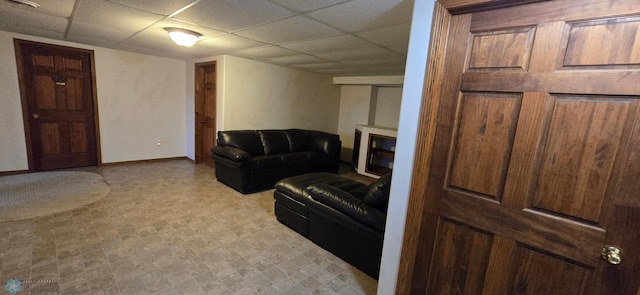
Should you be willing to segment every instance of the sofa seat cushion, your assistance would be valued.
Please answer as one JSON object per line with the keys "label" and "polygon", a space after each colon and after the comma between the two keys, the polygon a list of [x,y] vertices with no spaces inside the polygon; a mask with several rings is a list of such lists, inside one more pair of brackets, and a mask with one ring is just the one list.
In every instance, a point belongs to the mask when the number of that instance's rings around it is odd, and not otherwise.
{"label": "sofa seat cushion", "polygon": [[295,152],[297,153],[293,153],[285,154],[283,156],[284,162],[285,162],[287,166],[305,166],[309,165],[310,153],[308,152]]}
{"label": "sofa seat cushion", "polygon": [[366,185],[343,177],[335,174],[324,172],[318,172],[314,173],[310,173],[287,178],[280,181],[275,184],[275,190],[299,202],[304,202],[306,198],[311,198],[304,190],[310,185],[320,183],[330,185],[352,194],[357,197],[362,198],[366,192],[368,188]]}
{"label": "sofa seat cushion", "polygon": [[261,172],[261,171],[277,169],[286,165],[283,158],[281,155],[267,155],[265,156],[257,156],[252,158],[251,164],[251,168],[253,172]]}

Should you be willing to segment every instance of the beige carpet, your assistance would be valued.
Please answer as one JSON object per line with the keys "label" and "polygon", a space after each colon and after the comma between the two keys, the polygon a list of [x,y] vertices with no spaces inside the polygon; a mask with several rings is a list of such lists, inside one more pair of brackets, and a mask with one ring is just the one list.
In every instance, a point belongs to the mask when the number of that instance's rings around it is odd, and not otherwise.
{"label": "beige carpet", "polygon": [[54,172],[43,172],[0,177],[0,221],[24,219],[49,215],[60,212],[71,210],[99,200],[110,192],[110,188],[99,174],[87,172],[69,171],[58,171]]}

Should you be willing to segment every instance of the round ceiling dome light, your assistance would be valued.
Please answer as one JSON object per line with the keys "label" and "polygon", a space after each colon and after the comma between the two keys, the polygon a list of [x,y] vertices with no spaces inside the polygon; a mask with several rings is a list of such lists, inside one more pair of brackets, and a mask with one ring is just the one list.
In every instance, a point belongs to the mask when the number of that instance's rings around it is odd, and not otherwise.
{"label": "round ceiling dome light", "polygon": [[35,2],[26,0],[7,0],[5,1],[10,2],[16,4],[28,6],[34,8],[40,8],[40,6],[42,6]]}
{"label": "round ceiling dome light", "polygon": [[171,39],[177,44],[181,46],[188,47],[194,45],[202,34],[190,30],[178,28],[170,27],[166,27],[168,28],[164,28],[168,33]]}

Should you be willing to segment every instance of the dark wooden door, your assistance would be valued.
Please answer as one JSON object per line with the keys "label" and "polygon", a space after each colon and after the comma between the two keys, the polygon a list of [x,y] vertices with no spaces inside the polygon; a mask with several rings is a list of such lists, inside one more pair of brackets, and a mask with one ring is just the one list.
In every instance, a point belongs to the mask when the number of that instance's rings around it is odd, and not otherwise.
{"label": "dark wooden door", "polygon": [[97,165],[97,143],[94,98],[90,52],[84,50],[25,41],[16,40],[16,46],[18,50],[21,81],[21,92],[26,101],[26,109],[25,114],[28,118],[28,132],[30,139],[32,171]]}
{"label": "dark wooden door", "polygon": [[215,123],[216,105],[216,63],[211,63],[197,64],[196,67],[196,128],[196,163],[204,163],[210,167],[214,167],[214,163],[211,157],[211,149],[216,143],[216,127]]}
{"label": "dark wooden door", "polygon": [[[450,16],[442,76],[434,124],[435,130],[428,171],[415,173],[416,177],[425,176],[422,226],[418,241],[417,265],[412,273],[411,293],[428,294],[637,294],[640,283],[640,100],[640,6],[636,0],[558,0]],[[622,264],[615,265],[602,258],[601,249],[609,245],[621,249]]]}

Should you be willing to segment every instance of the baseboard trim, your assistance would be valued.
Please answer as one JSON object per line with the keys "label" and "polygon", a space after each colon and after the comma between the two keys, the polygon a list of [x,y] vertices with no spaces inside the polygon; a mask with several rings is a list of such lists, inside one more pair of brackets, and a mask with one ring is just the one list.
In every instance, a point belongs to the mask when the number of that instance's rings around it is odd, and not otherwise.
{"label": "baseboard trim", "polygon": [[192,162],[194,162],[195,161],[191,159],[186,156],[181,156],[183,157],[176,157],[164,158],[152,159],[138,160],[128,161],[116,162],[102,163],[101,167],[102,166],[114,166],[123,165],[136,164],[143,163],[160,162],[178,160],[188,160]]}
{"label": "baseboard trim", "polygon": [[28,170],[17,170],[15,171],[8,171],[0,172],[0,177],[3,176],[15,175],[19,174],[23,174],[30,173],[30,171]]}

